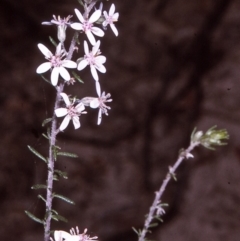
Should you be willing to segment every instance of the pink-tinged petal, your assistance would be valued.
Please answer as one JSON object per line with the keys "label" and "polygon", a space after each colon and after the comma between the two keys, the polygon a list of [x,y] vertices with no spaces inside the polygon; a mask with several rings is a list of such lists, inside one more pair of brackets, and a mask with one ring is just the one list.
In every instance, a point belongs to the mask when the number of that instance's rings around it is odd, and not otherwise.
{"label": "pink-tinged petal", "polygon": [[103,27],[105,27],[109,24],[106,20],[102,23]]}
{"label": "pink-tinged petal", "polygon": [[103,14],[106,20],[108,17],[108,15],[106,11],[104,11]]}
{"label": "pink-tinged petal", "polygon": [[69,73],[64,67],[60,66],[59,68],[59,72],[61,76],[64,80],[69,81],[70,79],[70,74]]}
{"label": "pink-tinged petal", "polygon": [[76,68],[80,71],[85,68],[88,64],[88,61],[84,59],[85,60],[80,61],[79,65],[78,63],[78,68]]}
{"label": "pink-tinged petal", "polygon": [[106,62],[106,57],[101,55],[96,57],[95,58],[96,63],[103,64]]}
{"label": "pink-tinged petal", "polygon": [[88,41],[84,41],[84,50],[86,55],[90,54],[89,53],[89,48],[87,42]]}
{"label": "pink-tinged petal", "polygon": [[91,29],[92,33],[96,35],[96,36],[103,37],[105,33],[104,32],[103,30],[97,27],[92,27]]}
{"label": "pink-tinged petal", "polygon": [[101,89],[100,84],[97,80],[97,82],[95,82],[96,91],[99,97],[101,96]]}
{"label": "pink-tinged petal", "polygon": [[61,55],[62,46],[61,43],[59,43],[56,49],[56,55],[59,56]]}
{"label": "pink-tinged petal", "polygon": [[[78,116],[74,116],[72,119],[73,124],[75,129],[76,129],[80,128],[80,124],[79,117]],[[75,240],[79,240],[79,236],[78,239]]]}
{"label": "pink-tinged petal", "polygon": [[63,132],[64,128],[65,130],[68,125],[71,119],[72,118],[68,115],[66,115],[66,116],[62,122],[59,128],[61,132],[62,130]]}
{"label": "pink-tinged petal", "polygon": [[98,120],[97,124],[100,125],[102,120],[102,111],[103,110],[99,109],[98,116]]}
{"label": "pink-tinged petal", "polygon": [[112,17],[112,18],[114,21],[118,21],[119,15],[119,13],[115,13]]}
{"label": "pink-tinged petal", "polygon": [[96,43],[96,41],[91,31],[87,30],[89,31],[84,32],[86,33],[87,37],[92,45],[95,45]]}
{"label": "pink-tinged petal", "polygon": [[95,22],[100,18],[101,14],[101,10],[96,10],[91,16],[88,21],[88,22],[92,23]]}
{"label": "pink-tinged petal", "polygon": [[93,47],[92,50],[92,54],[95,55],[96,55],[97,52],[100,46],[100,41],[99,39]]}
{"label": "pink-tinged petal", "polygon": [[102,65],[97,65],[95,66],[98,71],[102,73],[106,73],[106,68]]}
{"label": "pink-tinged petal", "polygon": [[91,65],[90,67],[91,73],[93,77],[95,80],[96,81],[100,80],[99,79],[97,72],[94,66]]}
{"label": "pink-tinged petal", "polygon": [[112,4],[109,11],[109,15],[112,16],[114,14],[115,10],[115,6],[116,5]]}
{"label": "pink-tinged petal", "polygon": [[70,27],[76,30],[83,30],[83,28],[82,24],[78,23],[73,23],[69,26],[72,26]]}
{"label": "pink-tinged petal", "polygon": [[76,62],[69,60],[63,60],[62,62],[62,66],[68,68],[76,68],[77,66]]}
{"label": "pink-tinged petal", "polygon": [[59,67],[54,67],[51,74],[51,82],[53,86],[56,86],[58,82],[59,74]]}
{"label": "pink-tinged petal", "polygon": [[68,96],[66,95],[68,94],[63,93],[59,94],[61,95],[67,107],[68,106],[71,104],[71,103]]}
{"label": "pink-tinged petal", "polygon": [[75,9],[75,12],[78,18],[81,23],[84,23],[85,20],[84,20],[83,16],[79,10],[77,9]]}
{"label": "pink-tinged petal", "polygon": [[100,104],[98,98],[94,98],[90,103],[90,107],[96,109],[94,108],[98,108]]}
{"label": "pink-tinged petal", "polygon": [[118,36],[118,31],[114,24],[110,24],[110,26],[115,35]]}
{"label": "pink-tinged petal", "polygon": [[49,58],[53,56],[53,55],[49,49],[42,44],[38,44],[38,47],[41,52],[42,52],[45,57]]}
{"label": "pink-tinged petal", "polygon": [[54,237],[55,241],[62,240],[71,240],[72,235],[71,235],[68,233],[64,231],[57,231],[57,229],[54,233]]}
{"label": "pink-tinged petal", "polygon": [[55,110],[55,113],[57,117],[62,117],[66,115],[67,115],[68,111],[66,108],[59,108]]}
{"label": "pink-tinged petal", "polygon": [[76,107],[75,105],[75,109],[76,109],[78,113],[80,113],[85,110],[85,107],[83,103],[81,101]]}
{"label": "pink-tinged petal", "polygon": [[36,73],[37,73],[39,74],[44,73],[50,69],[52,65],[51,64],[50,62],[46,62],[42,64],[37,68]]}

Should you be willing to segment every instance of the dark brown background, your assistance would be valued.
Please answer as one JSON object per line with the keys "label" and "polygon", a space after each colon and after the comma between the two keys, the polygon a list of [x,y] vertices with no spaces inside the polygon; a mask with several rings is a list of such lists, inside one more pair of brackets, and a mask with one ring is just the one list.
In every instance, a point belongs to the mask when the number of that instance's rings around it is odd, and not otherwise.
{"label": "dark brown background", "polygon": [[[138,240],[130,227],[141,228],[150,204],[167,171],[168,166],[176,160],[179,149],[188,145],[190,133],[196,126],[204,131],[216,124],[221,128],[226,128],[230,134],[229,145],[220,148],[215,152],[207,150],[202,147],[194,150],[195,159],[184,162],[178,171],[178,183],[172,182],[162,200],[170,205],[164,218],[164,223],[159,225],[149,238],[164,241],[174,240],[179,241],[240,241],[240,154],[239,137],[240,89],[239,85],[240,67],[240,0],[203,0],[199,1],[177,0],[140,0],[124,1],[116,0],[115,4],[120,16],[117,26],[119,30],[119,37],[115,37],[109,28],[102,42],[102,51],[107,57],[107,74],[100,74],[100,79],[103,90],[111,93],[113,98],[112,107],[108,117],[104,116],[102,126],[96,126],[97,113],[91,110],[82,119],[82,128],[74,132],[72,125],[60,136],[58,143],[64,151],[72,151],[79,155],[78,159],[59,158],[57,167],[68,172],[70,180],[63,180],[55,185],[55,191],[67,196],[75,201],[76,205],[72,206],[59,200],[54,200],[54,208],[69,220],[67,224],[54,222],[51,228],[68,230],[73,226],[78,225],[81,231],[87,227],[92,235],[98,235],[100,240],[105,241]],[[43,203],[36,197],[39,192],[29,189],[33,184],[45,182],[46,176],[46,168],[27,148],[28,143],[47,156],[47,141],[40,135],[45,129],[41,127],[42,120],[52,115],[54,96],[54,89],[35,74],[36,67],[43,62],[43,56],[37,48],[37,43],[43,43],[50,47],[48,35],[55,37],[55,27],[42,26],[40,22],[50,20],[53,14],[64,16],[72,14],[75,7],[80,8],[77,1],[51,0],[24,0],[20,1],[2,0],[0,12],[1,30],[1,59],[0,113],[1,121],[0,158],[1,162],[0,187],[1,208],[0,223],[0,240],[11,240],[38,241],[42,240],[42,228],[40,224],[35,223],[24,214],[25,209],[42,218],[44,209]],[[95,95],[94,84],[88,68],[80,73],[86,84],[66,88],[66,93],[76,94],[80,97]],[[108,10],[111,2],[103,3]],[[70,37],[74,31],[68,30]],[[78,50],[82,54],[82,44]]]}

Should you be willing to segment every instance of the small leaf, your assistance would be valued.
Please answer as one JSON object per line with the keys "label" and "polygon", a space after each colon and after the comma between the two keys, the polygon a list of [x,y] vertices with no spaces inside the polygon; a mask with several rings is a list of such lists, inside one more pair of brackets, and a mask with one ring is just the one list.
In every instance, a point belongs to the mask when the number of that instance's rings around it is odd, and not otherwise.
{"label": "small leaf", "polygon": [[52,211],[51,209],[52,213],[57,214],[58,216],[58,212],[56,210],[52,209]]}
{"label": "small leaf", "polygon": [[56,221],[62,221],[67,223],[69,221],[67,219],[60,215],[52,215],[52,219],[54,219]]}
{"label": "small leaf", "polygon": [[36,222],[43,224],[44,224],[44,220],[42,220],[38,218],[34,215],[28,211],[25,210],[26,215],[29,215],[27,216]]}
{"label": "small leaf", "polygon": [[75,205],[74,201],[73,201],[66,197],[58,194],[53,194],[53,198],[54,197],[64,200],[62,201],[65,201],[71,204]]}
{"label": "small leaf", "polygon": [[77,155],[73,153],[63,152],[58,152],[57,155],[61,156],[65,156],[73,158],[78,158],[78,156]]}
{"label": "small leaf", "polygon": [[133,227],[132,228],[133,230],[139,237],[141,233],[139,229],[139,231]]}
{"label": "small leaf", "polygon": [[46,164],[47,162],[47,161],[45,157],[44,157],[33,148],[30,146],[28,146],[29,150],[39,158],[42,159]]}
{"label": "small leaf", "polygon": [[33,186],[32,185],[31,189],[45,189],[48,187],[46,185],[42,184],[37,184]]}
{"label": "small leaf", "polygon": [[77,73],[73,71],[71,72],[75,79],[79,81],[80,83],[84,83],[84,82],[79,75],[75,74]]}
{"label": "small leaf", "polygon": [[57,45],[56,41],[50,36],[49,35],[49,39],[52,44],[56,47],[57,47],[58,43]]}
{"label": "small leaf", "polygon": [[55,170],[54,173],[55,173],[61,177],[65,178],[63,179],[68,179],[67,173],[65,172],[63,172],[59,170]]}
{"label": "small leaf", "polygon": [[44,120],[42,124],[43,127],[48,123],[52,121],[52,118],[48,118]]}
{"label": "small leaf", "polygon": [[53,177],[54,182],[55,181],[59,181],[58,175],[54,174]]}
{"label": "small leaf", "polygon": [[41,134],[45,137],[45,138],[49,140],[49,137],[44,133]]}
{"label": "small leaf", "polygon": [[46,203],[45,197],[44,199],[42,195],[38,195],[37,197],[42,200]]}
{"label": "small leaf", "polygon": [[152,223],[148,226],[150,227],[154,227],[158,226],[158,223]]}

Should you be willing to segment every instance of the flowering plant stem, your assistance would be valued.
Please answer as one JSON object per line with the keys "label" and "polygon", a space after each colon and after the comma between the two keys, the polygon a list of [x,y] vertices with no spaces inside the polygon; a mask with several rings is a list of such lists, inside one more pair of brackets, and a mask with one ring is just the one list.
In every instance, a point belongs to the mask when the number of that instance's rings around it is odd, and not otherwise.
{"label": "flowering plant stem", "polygon": [[173,167],[169,167],[169,171],[166,176],[159,190],[159,191],[156,192],[156,195],[154,200],[150,208],[149,212],[145,221],[143,230],[139,233],[139,236],[138,241],[144,241],[147,233],[148,232],[151,225],[151,223],[156,215],[156,212],[162,196],[168,184],[172,177],[174,178],[175,172],[185,158],[186,158],[190,155],[192,155],[190,153],[194,148],[200,144],[200,142],[193,142],[195,143],[191,143],[187,149],[182,153],[179,156]]}

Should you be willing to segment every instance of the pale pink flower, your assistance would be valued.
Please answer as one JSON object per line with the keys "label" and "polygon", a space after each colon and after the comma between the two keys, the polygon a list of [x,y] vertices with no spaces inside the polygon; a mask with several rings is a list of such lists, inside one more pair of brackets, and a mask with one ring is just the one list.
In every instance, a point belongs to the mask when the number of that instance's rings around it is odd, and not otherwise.
{"label": "pale pink flower", "polygon": [[114,23],[115,22],[117,22],[119,17],[119,13],[115,13],[115,6],[113,3],[110,8],[109,12],[108,14],[105,10],[103,13],[104,17],[105,17],[105,21],[102,23],[104,28],[106,28],[108,24],[109,24],[112,30],[117,37],[118,35],[118,31]]}
{"label": "pale pink flower", "polygon": [[46,47],[42,44],[38,44],[38,47],[48,61],[42,64],[37,68],[36,73],[40,74],[44,73],[50,69],[52,69],[51,76],[51,82],[53,86],[56,86],[58,82],[59,74],[60,74],[62,78],[66,81],[70,81],[70,76],[68,72],[65,68],[76,68],[77,64],[73,61],[65,59],[61,59],[65,56],[63,49],[62,51],[62,46],[60,42],[56,48],[56,52],[54,56],[51,51]]}
{"label": "pale pink flower", "polygon": [[75,106],[74,107],[75,102],[75,98],[72,102],[70,102],[69,97],[64,93],[59,94],[61,95],[66,105],[66,108],[59,108],[55,110],[55,113],[57,117],[61,117],[65,116],[65,117],[60,126],[59,128],[61,132],[62,131],[67,127],[70,121],[71,119],[72,121],[75,129],[81,128],[80,127],[79,115],[87,113],[83,110],[85,110],[84,104],[80,102],[80,103]]}
{"label": "pale pink flower", "polygon": [[78,9],[75,9],[75,12],[80,22],[81,23],[72,23],[71,26],[73,29],[83,31],[87,36],[91,44],[94,45],[96,42],[94,35],[98,35],[96,36],[103,37],[104,35],[104,31],[97,27],[94,27],[93,23],[97,21],[100,18],[101,14],[101,10],[97,10],[91,15],[89,19],[85,19]]}
{"label": "pale pink flower", "polygon": [[106,73],[106,69],[104,65],[103,65],[106,61],[106,57],[102,55],[100,55],[101,53],[99,49],[100,45],[100,41],[99,39],[93,47],[91,52],[89,52],[89,48],[87,43],[88,42],[84,41],[84,47],[85,55],[83,59],[79,62],[77,69],[80,70],[84,69],[88,64],[90,67],[91,73],[96,82],[97,80],[98,82],[99,78],[97,72],[97,70],[102,73]]}

